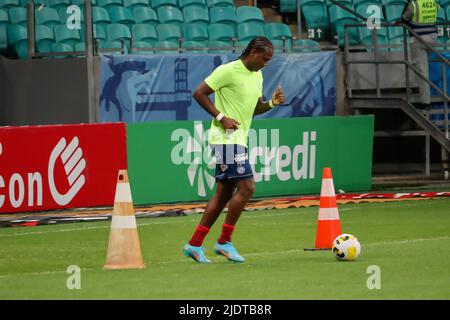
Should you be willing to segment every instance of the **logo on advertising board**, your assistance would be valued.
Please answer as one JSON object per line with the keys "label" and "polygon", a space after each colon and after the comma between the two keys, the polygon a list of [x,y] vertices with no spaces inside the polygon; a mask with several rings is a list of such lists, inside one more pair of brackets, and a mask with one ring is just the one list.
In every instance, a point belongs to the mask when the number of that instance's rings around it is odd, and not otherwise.
{"label": "logo on advertising board", "polygon": [[[67,146],[66,138],[61,138],[51,152],[48,158],[48,184],[52,198],[58,205],[63,206],[69,204],[79,192],[85,184],[85,177],[82,173],[86,167],[86,161],[83,157],[83,152],[79,144],[79,139],[75,136]],[[7,195],[10,203],[13,208],[18,208],[22,206],[27,198],[27,207],[42,206],[43,202],[43,174],[40,172],[33,172],[27,173],[25,177],[21,173],[14,172],[7,181],[0,174],[0,189],[6,188],[5,192],[0,192],[0,209],[5,203]],[[56,174],[58,160],[61,161],[64,171],[62,175],[65,179],[63,183],[69,186],[67,191],[61,192],[58,187],[61,183],[61,173]],[[5,156],[3,146],[0,142],[0,156]]]}
{"label": "logo on advertising board", "polygon": [[[317,131],[300,132],[300,143],[292,143],[283,146],[279,141],[280,129],[253,129],[249,130],[248,157],[254,176],[255,183],[268,182],[272,180],[281,182],[290,180],[315,179],[316,161],[316,153]],[[172,163],[176,165],[188,165],[187,174],[191,187],[196,187],[197,195],[203,197],[207,196],[207,192],[213,190],[215,181],[213,173],[217,159],[212,155],[208,142],[208,130],[204,130],[202,122],[194,121],[194,136],[187,129],[181,128],[174,130],[171,135],[171,142],[177,142],[172,149],[171,156]],[[219,168],[225,172],[228,163]]]}

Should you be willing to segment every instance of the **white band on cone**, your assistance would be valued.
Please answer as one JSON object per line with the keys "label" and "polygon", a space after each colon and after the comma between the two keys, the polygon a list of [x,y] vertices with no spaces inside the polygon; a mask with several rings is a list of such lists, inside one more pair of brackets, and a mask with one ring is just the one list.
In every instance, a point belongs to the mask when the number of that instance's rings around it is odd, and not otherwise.
{"label": "white band on cone", "polygon": [[131,216],[113,216],[112,219],[111,225],[111,229],[133,229],[137,228],[135,216]]}
{"label": "white band on cone", "polygon": [[318,220],[339,220],[339,213],[337,208],[319,208]]}
{"label": "white band on cone", "polygon": [[323,196],[330,197],[335,196],[335,192],[334,188],[333,181],[332,179],[323,179],[322,182],[321,192],[321,196]]}
{"label": "white band on cone", "polygon": [[131,194],[130,185],[129,183],[117,183],[115,197],[115,202],[132,202],[132,198]]}

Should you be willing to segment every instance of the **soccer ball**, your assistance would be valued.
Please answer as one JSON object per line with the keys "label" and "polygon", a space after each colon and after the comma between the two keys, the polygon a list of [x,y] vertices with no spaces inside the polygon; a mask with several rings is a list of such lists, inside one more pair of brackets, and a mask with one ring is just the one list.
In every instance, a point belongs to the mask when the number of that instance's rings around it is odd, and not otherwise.
{"label": "soccer ball", "polygon": [[350,234],[342,234],[334,239],[332,247],[332,252],[337,259],[341,261],[350,261],[354,260],[359,256],[361,249],[360,243],[356,237]]}

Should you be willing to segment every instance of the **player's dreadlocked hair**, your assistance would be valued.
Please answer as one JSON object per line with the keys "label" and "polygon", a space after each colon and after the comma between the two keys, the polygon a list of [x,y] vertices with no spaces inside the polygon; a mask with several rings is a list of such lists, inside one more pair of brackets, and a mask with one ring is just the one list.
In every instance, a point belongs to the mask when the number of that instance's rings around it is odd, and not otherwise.
{"label": "player's dreadlocked hair", "polygon": [[262,51],[268,48],[272,49],[273,51],[273,45],[271,41],[265,37],[261,36],[257,36],[251,40],[246,48],[242,53],[239,59],[243,58],[247,56],[251,53],[252,49],[256,49],[256,51]]}

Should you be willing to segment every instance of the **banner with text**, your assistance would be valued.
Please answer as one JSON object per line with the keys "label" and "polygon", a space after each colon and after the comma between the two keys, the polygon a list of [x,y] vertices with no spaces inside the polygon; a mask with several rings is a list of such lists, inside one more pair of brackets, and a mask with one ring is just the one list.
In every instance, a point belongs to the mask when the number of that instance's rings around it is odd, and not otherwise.
{"label": "banner with text", "polygon": [[[320,194],[322,167],[332,167],[336,190],[353,191],[368,191],[371,186],[372,155],[374,117],[370,116],[334,117],[321,117],[255,120],[250,131],[248,148],[249,160],[253,169],[256,186],[255,197],[301,194]],[[158,122],[127,125],[129,172],[134,203],[138,205],[167,202],[207,200],[213,193],[215,186],[214,172],[215,164],[207,139],[210,121],[179,121],[175,122]]]}
{"label": "banner with text", "polygon": [[126,149],[126,127],[122,122],[112,124],[90,124],[46,126],[0,127],[0,213],[13,212],[20,212],[55,209],[96,206],[113,206],[118,170],[127,168]]}
{"label": "banner with text", "polygon": [[[215,68],[238,58],[237,54],[181,54],[171,55],[165,54],[148,56],[138,55],[101,55],[100,96],[99,103],[100,121],[105,122],[123,121],[129,123],[171,120],[208,120],[212,117],[191,97],[196,88]],[[276,54],[267,67],[262,70],[264,79],[263,92],[263,100],[269,100],[279,84],[283,87],[286,98],[285,104],[255,118],[258,119],[335,115],[336,93],[336,65],[334,52],[320,52],[316,53]]]}

